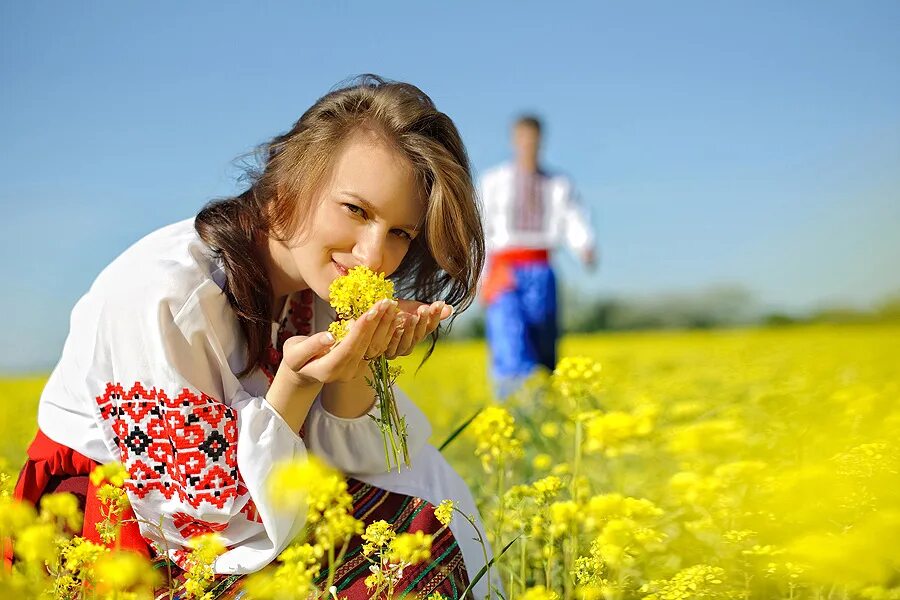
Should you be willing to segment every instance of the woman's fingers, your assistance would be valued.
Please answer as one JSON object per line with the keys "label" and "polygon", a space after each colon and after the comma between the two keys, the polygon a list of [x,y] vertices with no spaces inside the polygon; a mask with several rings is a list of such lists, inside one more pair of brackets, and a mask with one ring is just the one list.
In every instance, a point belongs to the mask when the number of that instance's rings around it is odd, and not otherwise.
{"label": "woman's fingers", "polygon": [[333,334],[327,332],[321,332],[309,337],[301,336],[294,336],[286,340],[283,347],[283,359],[288,367],[292,370],[298,371],[309,362],[319,356],[323,355],[328,352],[334,341]]}
{"label": "woman's fingers", "polygon": [[377,304],[361,317],[352,322],[346,337],[336,345],[328,357],[336,370],[341,366],[355,372],[366,351],[371,343],[375,332],[384,320],[393,317],[386,317],[387,308],[391,306],[390,301],[383,301]]}
{"label": "woman's fingers", "polygon": [[415,308],[411,314],[401,313],[406,318],[401,328],[402,332],[397,332],[391,340],[385,353],[388,358],[410,354],[415,346],[438,327],[441,321],[453,315],[454,309],[443,301],[439,301],[429,305],[413,301],[401,301],[400,307]]}
{"label": "woman's fingers", "polygon": [[402,315],[398,315],[398,319],[402,320],[394,330],[384,354],[389,360],[398,356],[398,350],[405,331],[405,326],[406,320]]}
{"label": "woman's fingers", "polygon": [[435,330],[439,325],[441,320],[449,317],[453,313],[453,309],[443,301],[436,302],[418,309],[423,312],[423,316],[427,316],[427,322],[424,333],[426,335]]}
{"label": "woman's fingers", "polygon": [[420,319],[417,313],[410,315],[405,315],[405,321],[402,327],[398,329],[398,333],[396,333],[386,354],[389,359],[408,354],[415,345],[414,341],[418,324]]}
{"label": "woman's fingers", "polygon": [[398,311],[396,302],[391,302],[382,315],[378,325],[374,332],[364,355],[364,359],[371,359],[384,353],[388,347],[393,333],[397,326],[402,320],[398,318]]}

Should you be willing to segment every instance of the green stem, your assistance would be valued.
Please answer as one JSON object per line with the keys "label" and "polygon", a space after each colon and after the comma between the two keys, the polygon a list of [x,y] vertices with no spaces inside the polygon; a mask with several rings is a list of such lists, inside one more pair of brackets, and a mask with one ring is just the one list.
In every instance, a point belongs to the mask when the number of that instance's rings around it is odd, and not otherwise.
{"label": "green stem", "polygon": [[491,562],[488,557],[486,544],[483,535],[472,518],[454,505],[453,510],[462,515],[473,528],[477,536],[477,540],[481,546],[486,569],[487,569],[486,574],[488,582],[489,597],[492,583],[491,574]]}
{"label": "green stem", "polygon": [[387,359],[382,355],[370,361],[369,365],[372,376],[372,386],[375,391],[379,407],[381,426],[385,451],[387,469],[392,470],[395,463],[399,473],[401,467],[401,457],[408,467],[410,464],[407,441],[407,435],[402,424],[402,418],[397,407],[389,375],[389,368]]}
{"label": "green stem", "polygon": [[526,537],[520,545],[520,572],[521,594],[524,595],[527,586],[526,581],[526,559],[527,543],[529,538]]}
{"label": "green stem", "polygon": [[583,424],[580,418],[576,414],[575,433],[575,447],[571,485],[571,496],[573,501],[578,502],[578,478],[580,471],[580,467],[582,455],[583,435]]}
{"label": "green stem", "polygon": [[329,560],[328,569],[328,575],[326,585],[325,593],[327,598],[328,590],[333,586],[334,577],[336,569],[334,549],[334,545],[330,544],[328,551],[328,562]]}
{"label": "green stem", "polygon": [[552,588],[552,572],[555,555],[554,548],[554,540],[552,535],[547,539],[548,556],[545,565],[545,586],[548,590]]}

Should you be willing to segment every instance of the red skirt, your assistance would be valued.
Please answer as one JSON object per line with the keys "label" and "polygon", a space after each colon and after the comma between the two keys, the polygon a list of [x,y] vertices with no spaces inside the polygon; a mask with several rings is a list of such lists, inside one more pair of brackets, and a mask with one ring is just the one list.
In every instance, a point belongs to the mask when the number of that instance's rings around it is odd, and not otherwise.
{"label": "red skirt", "polygon": [[[438,591],[447,599],[460,599],[469,582],[468,576],[460,549],[449,528],[443,527],[434,515],[434,506],[423,499],[387,491],[348,477],[348,492],[352,495],[354,516],[366,525],[382,519],[392,524],[397,533],[422,531],[433,536],[431,561],[407,568],[396,590],[400,594],[412,594],[424,598]],[[99,464],[72,449],[57,443],[39,431],[28,450],[28,458],[20,474],[15,490],[15,498],[38,505],[42,495],[57,492],[70,492],[76,496],[84,513],[84,522],[80,535],[96,543],[102,543],[96,530],[96,524],[102,520],[96,489],[90,482],[89,473]],[[351,600],[362,600],[370,597],[364,581],[369,574],[369,562],[362,553],[363,540],[357,535],[351,541],[344,561],[338,568],[335,581],[339,597]],[[149,558],[153,555],[149,545],[141,535],[130,506],[124,514],[118,547],[137,552]],[[241,576],[220,576],[213,587],[213,598],[221,599],[240,596]],[[164,577],[171,571],[176,587],[183,579],[183,573],[165,557],[155,557],[154,565]],[[11,561],[11,554],[7,549],[4,560]],[[167,588],[158,591],[168,597]]]}
{"label": "red skirt", "polygon": [[[14,492],[14,498],[27,501],[38,507],[42,495],[60,492],[68,492],[75,495],[84,514],[82,532],[71,532],[99,544],[103,544],[96,530],[96,524],[102,520],[100,509],[101,503],[96,494],[97,488],[91,482],[89,476],[98,463],[76,451],[52,440],[39,429],[27,452],[28,458],[20,473]],[[129,506],[122,515],[123,522],[120,532],[119,547],[137,552],[149,558],[150,548],[140,533],[132,510]]]}

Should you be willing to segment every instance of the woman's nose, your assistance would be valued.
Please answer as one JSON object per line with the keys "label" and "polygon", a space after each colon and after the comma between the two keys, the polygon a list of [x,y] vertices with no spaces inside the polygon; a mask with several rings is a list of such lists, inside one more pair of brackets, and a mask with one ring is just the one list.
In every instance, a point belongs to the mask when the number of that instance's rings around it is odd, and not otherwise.
{"label": "woman's nose", "polygon": [[361,264],[365,265],[375,272],[381,272],[384,255],[384,248],[385,242],[382,235],[373,232],[358,241],[354,249],[354,254]]}

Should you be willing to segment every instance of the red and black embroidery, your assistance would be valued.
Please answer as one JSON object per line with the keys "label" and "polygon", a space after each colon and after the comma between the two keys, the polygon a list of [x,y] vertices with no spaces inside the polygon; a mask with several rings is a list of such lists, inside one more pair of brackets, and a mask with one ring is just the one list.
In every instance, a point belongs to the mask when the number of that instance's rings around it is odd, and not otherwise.
{"label": "red and black embroidery", "polygon": [[237,466],[237,414],[233,409],[202,393],[197,394],[185,389],[173,397],[160,389],[145,387],[137,382],[126,392],[121,384],[108,383],[103,395],[96,398],[102,418],[110,423],[122,460],[131,477],[124,487],[140,499],[155,491],[170,499],[177,496],[179,500],[195,508],[206,502],[222,510],[228,500],[238,497],[239,486],[246,492],[240,481]]}
{"label": "red and black embroidery", "polygon": [[297,335],[309,336],[313,331],[313,308],[315,297],[314,293],[310,288],[294,294],[288,298],[288,310],[285,316],[279,324],[279,329],[276,335],[275,344],[270,344],[263,356],[259,366],[271,384],[283,357],[282,349],[286,340]]}
{"label": "red and black embroidery", "polygon": [[181,535],[186,539],[199,535],[210,533],[223,531],[227,527],[227,523],[213,523],[192,517],[184,513],[178,512],[173,515],[173,523]]}

